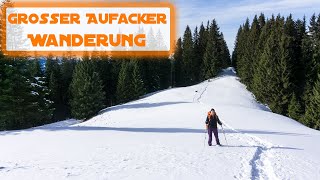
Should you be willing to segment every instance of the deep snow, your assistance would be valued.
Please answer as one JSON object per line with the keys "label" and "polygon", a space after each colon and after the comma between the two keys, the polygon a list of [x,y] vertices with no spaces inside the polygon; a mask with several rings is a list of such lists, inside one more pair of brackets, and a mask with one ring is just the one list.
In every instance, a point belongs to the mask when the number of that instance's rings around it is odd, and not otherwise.
{"label": "deep snow", "polygon": [[[105,109],[97,116],[83,123],[74,120],[70,120],[27,130],[0,132],[0,179],[118,179],[235,179],[320,179],[320,132],[310,129],[291,119],[271,112],[264,106],[256,102],[251,93],[246,90],[244,85],[239,82],[232,68],[228,68],[218,77],[191,87],[177,88],[159,92],[133,102]],[[207,147],[204,121],[207,113],[211,107],[215,108],[220,118],[225,125],[225,129],[228,146],[221,130],[219,136],[223,147]]]}

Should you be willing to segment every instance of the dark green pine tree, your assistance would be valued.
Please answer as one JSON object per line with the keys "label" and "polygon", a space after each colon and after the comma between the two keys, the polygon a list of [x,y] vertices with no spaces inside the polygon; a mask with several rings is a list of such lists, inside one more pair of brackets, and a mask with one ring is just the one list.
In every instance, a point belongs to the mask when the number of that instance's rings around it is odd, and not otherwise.
{"label": "dark green pine tree", "polygon": [[284,35],[287,41],[287,43],[285,48],[286,54],[287,52],[287,56],[286,58],[289,65],[290,63],[290,69],[292,73],[289,78],[290,78],[290,82],[292,82],[292,89],[295,93],[300,95],[298,89],[299,85],[302,84],[301,79],[299,76],[300,75],[300,71],[299,69],[301,65],[300,60],[300,54],[301,48],[298,48],[302,45],[297,43],[298,37],[298,33],[296,28],[296,24],[292,18],[292,15],[289,15],[286,20],[284,26]]}
{"label": "dark green pine tree", "polygon": [[132,72],[132,68],[130,67],[130,63],[127,61],[123,60],[120,71],[118,79],[117,90],[116,95],[117,93],[117,102],[119,103],[123,103],[128,102],[134,99],[133,90],[133,85],[131,77]]}
{"label": "dark green pine tree", "polygon": [[190,85],[195,82],[195,78],[194,71],[193,66],[194,68],[194,54],[192,34],[190,29],[188,25],[184,33],[182,45],[183,51],[182,55],[183,59],[182,64],[182,78],[183,85]]}
{"label": "dark green pine tree", "polygon": [[[5,59],[1,51],[0,52],[0,87],[4,86],[3,85],[3,83],[5,79],[5,68],[6,64],[5,63]],[[2,118],[1,114],[3,114],[4,110],[5,103],[1,100],[1,96],[2,98],[4,91],[3,93],[3,88],[0,88],[0,130],[4,130],[6,125],[6,123],[4,119]]]}
{"label": "dark green pine tree", "polygon": [[[313,48],[313,61],[315,65],[314,69],[315,69],[314,71],[319,73],[320,71],[320,47],[319,49],[320,45],[320,15],[319,13],[317,20],[316,26],[315,30],[316,28],[315,39],[312,41],[314,41]],[[314,79],[317,79],[316,74],[315,76],[316,78]]]}
{"label": "dark green pine tree", "polygon": [[71,105],[71,112],[73,117],[79,119],[87,119],[97,114],[104,106],[103,102],[104,102],[105,95],[104,94],[102,82],[97,71],[97,68],[93,62],[87,60],[83,60],[76,65],[71,84],[70,89],[71,87],[71,98],[72,96]]}
{"label": "dark green pine tree", "polygon": [[[304,88],[306,84],[306,80],[305,76],[306,72],[306,62],[310,60],[308,60],[304,59],[304,49],[303,51],[304,45],[304,39],[307,35],[306,28],[306,21],[304,16],[303,20],[299,20],[299,18],[295,23],[296,34],[295,37],[294,56],[296,56],[296,62],[293,63],[293,70],[292,74],[293,74],[291,81],[292,81],[295,87],[294,86],[294,91],[295,91],[298,97],[299,97],[303,96]],[[310,45],[308,49],[311,49]]]}
{"label": "dark green pine tree", "polygon": [[53,112],[54,110],[53,103],[49,98],[49,89],[46,82],[46,78],[44,73],[42,69],[41,70],[40,61],[37,59],[30,61],[31,63],[29,71],[31,76],[30,77],[31,84],[32,90],[32,94],[34,98],[35,105],[36,105],[34,113],[35,115],[32,122],[33,122],[32,126],[36,126],[45,124],[53,122],[52,121]]}
{"label": "dark green pine tree", "polygon": [[262,13],[261,13],[258,19],[260,28],[262,29],[265,25],[266,24],[265,15]]}
{"label": "dark green pine tree", "polygon": [[54,110],[55,108],[53,119],[57,121],[65,118],[62,112],[65,110],[63,110],[62,99],[62,95],[66,92],[62,92],[61,85],[62,85],[61,78],[61,68],[58,59],[50,55],[47,58],[45,66],[46,82],[49,89],[50,99],[50,100],[54,102]]}
{"label": "dark green pine tree", "polygon": [[293,50],[294,44],[294,38],[284,33],[283,33],[281,37],[280,48],[280,57],[279,61],[275,67],[275,69],[274,73],[278,78],[276,79],[276,83],[279,88],[275,90],[273,97],[276,97],[274,101],[275,107],[275,112],[286,115],[288,112],[288,106],[291,98],[291,94],[294,93],[293,84],[291,77],[293,76],[292,71],[293,73],[293,61],[295,57]]}
{"label": "dark green pine tree", "polygon": [[213,20],[210,27],[208,36],[208,40],[204,57],[203,64],[204,62],[203,70],[203,74],[205,79],[208,79],[214,77],[218,74],[219,70],[219,59],[218,42],[218,38],[217,25],[215,20]]}
{"label": "dark green pine tree", "polygon": [[240,26],[237,33],[236,38],[234,45],[234,50],[232,54],[232,67],[234,67],[237,71],[237,64],[238,64],[237,60],[240,55],[239,43],[240,39],[239,39],[241,35],[242,31],[242,26]]}
{"label": "dark green pine tree", "polygon": [[[258,48],[257,48],[259,56],[261,56],[261,54],[262,54],[264,50],[265,44],[271,33],[271,31],[275,25],[275,18],[272,14],[272,17],[268,20],[267,20],[262,27],[260,24],[261,30],[261,31],[258,44]],[[262,14],[260,17],[262,16],[263,18],[261,19],[264,19],[264,15]],[[259,19],[259,23],[261,23],[260,21]]]}
{"label": "dark green pine tree", "polygon": [[61,82],[60,86],[61,94],[61,106],[62,106],[61,110],[62,112],[61,113],[64,118],[67,118],[71,116],[70,101],[70,85],[72,81],[72,78],[75,67],[77,63],[77,61],[75,57],[74,57],[69,53],[68,53],[63,57],[61,65]]}
{"label": "dark green pine tree", "polygon": [[[314,14],[311,18],[310,22],[309,31],[309,39],[306,38],[306,44],[310,44],[312,53],[311,60],[307,63],[306,68],[306,77],[307,81],[304,93],[304,97],[306,106],[306,112],[304,120],[307,126],[320,130],[319,105],[319,89],[320,85],[319,81],[320,77],[320,25],[320,13],[318,19]],[[303,54],[308,53],[308,47],[304,48],[307,52]]]}
{"label": "dark green pine tree", "polygon": [[100,74],[103,83],[104,89],[104,91],[106,95],[106,103],[105,101],[106,106],[111,106],[115,104],[116,104],[116,95],[118,79],[122,61],[121,60],[116,58],[117,57],[110,57],[106,54],[102,54],[101,61],[98,61],[99,74]]}
{"label": "dark green pine tree", "polygon": [[[254,65],[254,73],[252,85],[252,90],[258,100],[264,103],[266,103],[268,98],[268,90],[266,90],[270,88],[264,89],[265,84],[270,82],[272,81],[268,81],[269,75],[273,74],[272,73],[272,68],[269,67],[274,67],[274,59],[273,59],[268,60],[268,56],[272,57],[273,58],[273,54],[269,55],[271,52],[271,49],[276,49],[279,47],[271,47],[275,45],[273,44],[272,44],[274,40],[270,38],[272,27],[273,25],[275,20],[273,16],[272,17],[272,18],[266,22],[261,31],[261,32],[258,44],[258,59],[257,59],[255,64]],[[243,32],[245,31],[242,31],[239,38],[239,46],[237,62],[237,66],[242,66],[242,64],[238,62],[241,56],[243,56],[244,47],[242,42],[243,38]],[[269,44],[268,41],[272,41]]]}
{"label": "dark green pine tree", "polygon": [[202,57],[203,55],[201,54],[202,52],[200,44],[200,35],[198,31],[198,27],[196,27],[193,34],[193,42],[194,54],[193,71],[195,79],[194,83],[199,82],[200,72],[201,74],[201,69],[198,67],[201,67],[202,62],[201,62],[203,57]]}
{"label": "dark green pine tree", "polygon": [[312,44],[316,44],[317,38],[317,37],[319,34],[318,29],[319,29],[317,21],[317,18],[315,14],[313,14],[310,20],[309,33],[311,37],[312,43]]}
{"label": "dark green pine tree", "polygon": [[247,82],[246,82],[249,89],[252,89],[252,83],[253,79],[254,71],[258,57],[260,56],[258,47],[259,39],[261,33],[261,29],[258,18],[256,15],[253,20],[249,34],[248,41],[248,49],[249,53],[248,55],[246,64],[248,65],[247,68],[247,73],[245,73],[247,77]]}
{"label": "dark green pine tree", "polygon": [[225,41],[223,33],[221,33],[220,45],[221,57],[221,66],[222,68],[226,68],[230,66],[231,66],[231,59],[230,54],[226,41]]}
{"label": "dark green pine tree", "polygon": [[320,72],[318,75],[318,79],[315,84],[312,91],[310,103],[307,105],[305,117],[305,123],[310,127],[315,129],[320,130],[320,110],[319,112],[320,106]]}
{"label": "dark green pine tree", "polygon": [[160,85],[160,90],[166,89],[169,88],[171,79],[170,81],[171,64],[170,59],[165,57],[163,57],[158,60],[159,62],[159,69]]}
{"label": "dark green pine tree", "polygon": [[312,92],[312,88],[314,84],[314,79],[315,67],[316,65],[314,61],[313,60],[313,53],[312,42],[310,36],[306,35],[305,35],[302,41],[302,58],[304,62],[304,74],[305,82],[303,94],[303,100],[305,105],[308,104],[309,104]]}
{"label": "dark green pine tree", "polygon": [[109,97],[110,95],[108,91],[109,91],[110,86],[108,83],[109,78],[111,78],[110,67],[111,69],[110,65],[109,56],[104,52],[100,52],[94,51],[90,53],[92,54],[91,55],[89,59],[89,54],[88,55],[87,54],[88,58],[84,58],[87,60],[91,60],[95,65],[96,66],[96,70],[99,74],[99,76],[102,82],[103,88],[104,93],[105,93],[104,103],[105,107],[110,106],[110,101]]}
{"label": "dark green pine tree", "polygon": [[204,64],[203,59],[204,61],[204,56],[208,40],[208,30],[204,27],[203,22],[200,27],[199,34],[199,48],[198,46],[199,54],[199,63],[200,73],[198,78],[200,82],[205,80],[203,72],[204,72],[203,70]]}
{"label": "dark green pine tree", "polygon": [[243,26],[241,34],[239,38],[239,45],[238,43],[239,49],[238,53],[239,55],[237,59],[237,71],[242,82],[248,86],[251,89],[252,68],[253,62],[251,62],[251,55],[252,57],[251,51],[252,47],[248,44],[250,44],[250,38],[249,40],[250,34],[250,25],[249,20],[248,18]]}
{"label": "dark green pine tree", "polygon": [[1,74],[2,78],[0,86],[0,94],[1,110],[0,117],[2,126],[1,129],[6,130],[19,129],[32,127],[33,123],[33,119],[37,110],[35,99],[32,93],[32,88],[30,78],[31,77],[27,74],[28,64],[26,60],[22,58],[8,58],[3,61],[4,69],[4,74]]}
{"label": "dark green pine tree", "polygon": [[[262,13],[259,18],[255,17],[250,29],[247,21],[244,26],[239,29],[235,45],[233,56],[233,64],[235,64],[239,75],[244,83],[248,86],[248,68],[248,62],[253,64],[252,71],[253,69],[252,91],[260,102],[268,104],[272,111],[283,115],[287,115],[315,129],[319,129],[318,115],[319,103],[317,99],[318,95],[319,84],[320,60],[320,17],[313,15],[310,21],[309,32],[306,32],[306,19],[294,21],[291,15],[286,18],[279,15],[275,18],[273,15],[269,20],[265,21],[264,15]],[[257,30],[261,29],[260,36]],[[250,33],[248,34],[248,28]]]}
{"label": "dark green pine tree", "polygon": [[132,74],[133,92],[133,99],[139,99],[142,95],[146,94],[146,91],[143,79],[142,78],[141,66],[139,61],[137,60],[133,60],[135,61],[132,61],[133,70]]}
{"label": "dark green pine tree", "polygon": [[160,63],[158,59],[156,58],[152,58],[148,59],[145,70],[145,75],[146,75],[144,79],[145,79],[146,84],[147,92],[154,92],[160,90],[161,86],[160,68]]}
{"label": "dark green pine tree", "polygon": [[273,31],[270,36],[266,42],[264,50],[259,59],[257,67],[255,70],[255,75],[253,78],[253,85],[254,93],[258,100],[262,102],[266,103],[270,105],[271,109],[273,109],[277,106],[273,100],[272,95],[274,95],[274,92],[276,88],[277,90],[276,83],[277,77],[274,72],[274,67],[276,67],[275,63],[279,61],[280,55],[279,49],[280,49],[278,40],[276,34],[277,33]]}
{"label": "dark green pine tree", "polygon": [[293,53],[292,55],[289,48],[293,46],[293,39],[289,36],[284,33],[283,34],[284,19],[278,15],[276,22],[277,25],[275,27],[272,31],[271,37],[274,38],[274,42],[279,49],[273,49],[272,55],[273,53],[274,59],[269,59],[274,61],[274,66],[268,67],[273,69],[272,75],[270,75],[273,79],[272,83],[274,88],[269,91],[270,95],[268,101],[269,106],[273,111],[277,113],[286,115],[288,110],[288,105],[290,101],[292,92],[292,83],[290,79],[292,71],[292,65],[291,67]]}
{"label": "dark green pine tree", "polygon": [[174,82],[174,86],[182,86],[183,84],[182,80],[183,80],[182,64],[183,56],[182,57],[183,51],[182,46],[182,42],[181,38],[179,38],[176,43],[175,52],[173,58],[174,74],[173,80]]}
{"label": "dark green pine tree", "polygon": [[[309,31],[308,35],[305,35],[302,45],[302,54],[305,66],[305,74],[306,84],[304,88],[304,92],[303,94],[304,100],[306,105],[308,105],[311,100],[312,96],[312,90],[315,83],[317,79],[318,72],[320,71],[320,51],[318,47],[320,47],[320,22],[317,22],[317,18],[316,18],[315,14],[311,17],[310,22]],[[318,21],[320,21],[320,18],[318,18]]]}
{"label": "dark green pine tree", "polygon": [[293,94],[290,101],[288,111],[288,115],[289,117],[298,121],[302,122],[303,114],[304,114],[304,110],[300,102],[302,101],[298,100],[295,94]]}

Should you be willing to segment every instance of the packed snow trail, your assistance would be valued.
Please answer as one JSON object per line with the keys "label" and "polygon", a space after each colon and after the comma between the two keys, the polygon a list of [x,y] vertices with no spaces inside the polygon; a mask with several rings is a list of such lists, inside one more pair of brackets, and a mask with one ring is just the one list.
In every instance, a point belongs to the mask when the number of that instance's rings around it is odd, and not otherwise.
{"label": "packed snow trail", "polygon": [[[233,131],[242,135],[247,136],[248,139],[249,137],[249,141],[247,141],[247,144],[251,145],[252,147],[256,147],[256,150],[252,159],[250,162],[251,168],[251,179],[278,179],[274,172],[273,168],[270,163],[268,157],[270,153],[270,148],[272,148],[272,144],[269,142],[264,142],[260,139],[256,137],[244,134],[227,125],[229,129]],[[199,100],[201,100],[202,96],[206,91],[212,80],[208,80],[207,86],[206,84],[200,94],[200,95],[197,99],[198,104],[199,103],[203,103]],[[225,71],[225,75],[221,75],[220,77],[214,79],[214,80],[218,80],[226,75],[233,76],[235,76],[235,73],[233,69],[228,69],[226,70]],[[241,173],[239,177],[244,177]],[[241,137],[237,139],[241,140]],[[242,163],[246,164],[246,161]]]}
{"label": "packed snow trail", "polygon": [[[218,77],[194,86],[182,88],[176,88],[152,94],[142,99],[125,104],[108,108],[104,110],[97,116],[85,122],[74,124],[78,121],[71,120],[31,129],[20,131],[14,131],[0,132],[0,179],[125,179],[290,179],[320,179],[320,157],[319,132],[308,128],[291,119],[272,113],[264,106],[256,102],[254,98],[239,81],[233,69],[229,67]],[[204,122],[207,112],[214,107],[224,124],[228,145],[227,147],[222,132],[218,133],[223,147],[208,147],[205,138]]]}

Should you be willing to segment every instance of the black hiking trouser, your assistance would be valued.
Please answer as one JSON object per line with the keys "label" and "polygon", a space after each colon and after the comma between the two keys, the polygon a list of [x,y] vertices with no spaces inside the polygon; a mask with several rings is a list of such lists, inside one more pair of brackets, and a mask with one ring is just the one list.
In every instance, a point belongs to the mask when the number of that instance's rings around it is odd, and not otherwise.
{"label": "black hiking trouser", "polygon": [[212,132],[214,134],[217,146],[218,145],[220,145],[220,142],[218,136],[218,129],[216,128],[209,127],[208,130],[209,139],[208,140],[208,145],[211,146],[212,144]]}

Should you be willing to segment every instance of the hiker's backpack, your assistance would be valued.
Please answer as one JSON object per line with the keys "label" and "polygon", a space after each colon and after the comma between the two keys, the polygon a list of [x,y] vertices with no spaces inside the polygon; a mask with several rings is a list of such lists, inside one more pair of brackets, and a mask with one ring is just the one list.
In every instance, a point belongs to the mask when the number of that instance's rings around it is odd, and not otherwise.
{"label": "hiker's backpack", "polygon": [[212,115],[211,111],[209,111],[207,115],[207,116],[210,121],[210,118]]}

